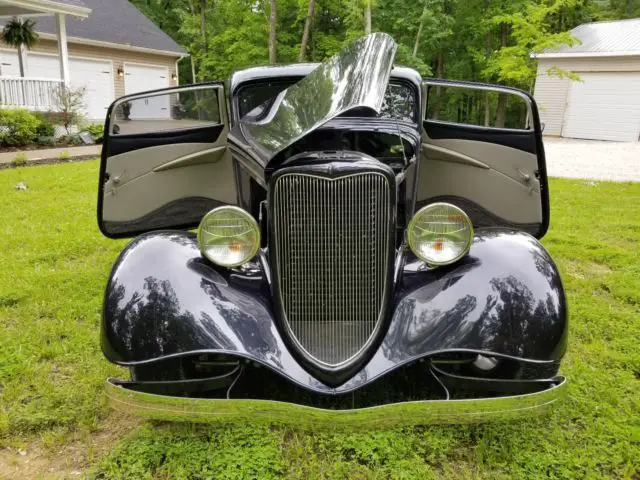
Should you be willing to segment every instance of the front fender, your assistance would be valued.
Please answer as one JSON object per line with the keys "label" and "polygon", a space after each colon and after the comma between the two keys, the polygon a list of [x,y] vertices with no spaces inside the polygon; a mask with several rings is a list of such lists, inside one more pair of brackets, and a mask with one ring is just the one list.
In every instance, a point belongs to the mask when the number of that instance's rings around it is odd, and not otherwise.
{"label": "front fender", "polygon": [[194,235],[186,232],[163,231],[142,235],[128,245],[117,260],[107,286],[103,314],[101,342],[104,354],[112,362],[129,366],[152,363],[173,357],[203,353],[225,353],[252,360],[268,367],[301,386],[316,392],[337,394],[354,390],[409,362],[440,353],[456,351],[476,351],[548,364],[557,364],[566,349],[567,311],[563,287],[555,265],[540,243],[529,235],[506,229],[478,230],[469,255],[455,265],[422,271],[417,262],[408,262],[398,279],[389,329],[380,346],[364,368],[344,384],[335,388],[325,385],[303,369],[291,354],[279,331],[268,289],[264,282],[237,281],[234,276],[214,269],[201,255]]}

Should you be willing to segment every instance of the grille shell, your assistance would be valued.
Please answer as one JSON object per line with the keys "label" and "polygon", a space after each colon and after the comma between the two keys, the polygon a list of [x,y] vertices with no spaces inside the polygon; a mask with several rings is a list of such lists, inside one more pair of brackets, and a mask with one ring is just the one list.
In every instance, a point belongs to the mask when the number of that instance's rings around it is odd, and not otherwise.
{"label": "grille shell", "polygon": [[287,331],[301,353],[317,364],[330,367],[338,367],[349,362],[360,354],[376,337],[388,298],[390,268],[394,253],[392,245],[394,195],[393,182],[383,171],[367,170],[335,176],[330,176],[299,172],[280,175],[273,181],[271,193],[274,262],[277,298]]}

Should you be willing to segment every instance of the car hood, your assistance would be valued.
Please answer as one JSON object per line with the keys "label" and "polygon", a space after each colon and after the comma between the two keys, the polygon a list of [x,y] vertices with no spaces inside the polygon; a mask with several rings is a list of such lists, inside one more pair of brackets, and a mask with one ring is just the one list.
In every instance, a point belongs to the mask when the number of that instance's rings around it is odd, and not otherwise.
{"label": "car hood", "polygon": [[229,141],[233,150],[252,158],[264,167],[277,155],[288,147],[339,115],[357,108],[370,110],[372,114],[380,113],[392,68],[397,45],[392,37],[383,33],[374,33],[354,41],[341,51],[314,69],[309,75],[245,115],[230,132]]}

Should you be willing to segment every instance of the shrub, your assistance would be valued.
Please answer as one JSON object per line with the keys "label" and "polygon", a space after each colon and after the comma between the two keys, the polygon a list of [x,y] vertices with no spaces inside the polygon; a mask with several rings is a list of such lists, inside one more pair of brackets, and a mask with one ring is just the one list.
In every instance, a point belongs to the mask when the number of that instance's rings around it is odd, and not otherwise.
{"label": "shrub", "polygon": [[54,137],[55,133],[55,125],[51,119],[51,116],[43,112],[34,112],[33,115],[40,121],[40,125],[37,127],[36,132],[38,137]]}
{"label": "shrub", "polygon": [[26,165],[27,161],[27,157],[25,153],[23,152],[19,152],[14,158],[11,162],[11,165],[18,167],[18,166],[22,166]]}
{"label": "shrub", "polygon": [[85,98],[87,90],[85,87],[76,88],[72,88],[62,85],[54,90],[53,100],[62,121],[61,123],[65,128],[69,136],[71,133],[71,127],[81,121],[82,117],[82,112],[85,106]]}
{"label": "shrub", "polygon": [[86,126],[84,130],[85,130],[91,134],[93,138],[96,143],[101,143],[103,139],[104,133],[104,125],[99,123],[93,123],[95,124],[90,124]]}
{"label": "shrub", "polygon": [[77,134],[69,134],[71,135],[66,135],[60,138],[60,140],[62,143],[75,146],[80,145],[84,145],[84,143],[80,136]]}
{"label": "shrub", "polygon": [[34,142],[38,136],[37,130],[41,122],[36,116],[24,109],[5,109],[0,111],[0,144],[7,146],[23,146]]}
{"label": "shrub", "polygon": [[53,147],[57,144],[56,143],[55,137],[51,136],[39,136],[37,140],[37,144],[43,146]]}

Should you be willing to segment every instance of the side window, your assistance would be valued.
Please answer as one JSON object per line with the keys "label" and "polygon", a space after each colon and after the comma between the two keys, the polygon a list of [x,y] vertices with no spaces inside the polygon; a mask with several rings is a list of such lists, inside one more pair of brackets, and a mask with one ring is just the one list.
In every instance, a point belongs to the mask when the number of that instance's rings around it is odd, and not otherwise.
{"label": "side window", "polygon": [[169,92],[143,94],[127,99],[118,100],[113,110],[109,131],[111,135],[133,135],[185,129],[221,124],[220,108],[218,94],[218,89],[203,86],[202,88],[191,87],[180,90],[173,89]]}
{"label": "side window", "polygon": [[494,128],[501,128],[521,130],[533,130],[532,126],[529,103],[521,96],[508,92],[475,88],[462,85],[445,86],[441,85],[428,85],[426,94],[427,102],[425,120]]}

